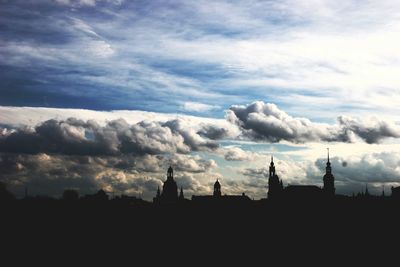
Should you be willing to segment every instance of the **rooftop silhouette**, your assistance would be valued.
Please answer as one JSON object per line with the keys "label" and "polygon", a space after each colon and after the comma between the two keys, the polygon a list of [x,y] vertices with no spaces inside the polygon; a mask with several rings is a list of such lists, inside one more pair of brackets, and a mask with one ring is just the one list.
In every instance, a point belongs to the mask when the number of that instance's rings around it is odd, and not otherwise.
{"label": "rooftop silhouette", "polygon": [[25,197],[22,199],[17,199],[11,192],[7,190],[6,184],[0,182],[0,201],[4,203],[27,202],[41,203],[59,201],[70,203],[76,202],[97,204],[110,202],[116,203],[142,206],[145,202],[147,206],[200,206],[209,207],[225,205],[237,206],[244,205],[266,205],[267,203],[275,205],[291,203],[293,204],[306,201],[312,204],[320,204],[321,202],[356,201],[364,200],[373,201],[389,200],[392,202],[400,202],[400,187],[391,187],[391,195],[386,195],[383,188],[381,195],[370,195],[367,184],[363,192],[352,193],[352,196],[339,195],[335,194],[335,179],[330,160],[329,148],[328,147],[325,173],[322,177],[323,186],[309,185],[300,184],[298,185],[291,184],[284,186],[283,180],[279,178],[278,174],[279,166],[276,166],[272,155],[269,163],[268,184],[268,188],[265,192],[265,198],[258,200],[253,200],[244,193],[237,195],[231,195],[223,193],[223,186],[218,178],[213,185],[213,195],[199,195],[193,194],[190,199],[185,198],[184,187],[176,182],[174,178],[174,170],[172,166],[167,169],[166,176],[162,188],[158,187],[152,202],[145,201],[139,197],[123,195],[110,197],[108,193],[101,188],[96,193],[79,196],[78,190],[70,189],[66,189],[63,193],[60,199],[47,196],[28,196],[28,188],[25,188]]}

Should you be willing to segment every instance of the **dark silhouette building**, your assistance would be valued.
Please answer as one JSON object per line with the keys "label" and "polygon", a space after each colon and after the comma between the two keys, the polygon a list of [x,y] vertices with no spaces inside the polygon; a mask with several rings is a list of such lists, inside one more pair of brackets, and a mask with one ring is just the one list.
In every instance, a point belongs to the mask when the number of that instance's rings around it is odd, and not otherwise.
{"label": "dark silhouette building", "polygon": [[153,202],[158,203],[175,203],[179,200],[184,200],[183,190],[181,186],[179,197],[178,194],[178,187],[176,181],[174,180],[173,173],[173,168],[170,166],[167,171],[167,178],[163,185],[163,188],[161,193],[159,188],[158,188],[156,197],[153,200]]}
{"label": "dark silhouette building", "polygon": [[279,198],[283,200],[307,200],[316,200],[329,198],[335,196],[334,177],[332,173],[332,169],[329,156],[329,148],[328,153],[326,167],[326,172],[323,178],[323,188],[313,185],[289,185],[283,188],[282,182],[279,178],[276,172],[275,166],[273,161],[273,157],[271,157],[271,162],[269,168],[269,178],[268,183],[269,187],[268,194],[268,199],[274,199]]}
{"label": "dark silhouette building", "polygon": [[269,199],[273,199],[281,196],[283,191],[283,184],[276,172],[275,166],[273,160],[273,156],[271,156],[271,160],[269,168],[268,190],[268,197]]}
{"label": "dark silhouette building", "polygon": [[71,189],[68,189],[64,190],[62,197],[63,200],[70,201],[75,201],[79,200],[79,193],[75,190]]}
{"label": "dark silhouette building", "polygon": [[400,186],[398,187],[391,187],[391,197],[393,198],[400,199]]}
{"label": "dark silhouette building", "polygon": [[323,178],[323,182],[324,184],[323,188],[325,195],[330,196],[334,196],[335,194],[335,190],[334,183],[335,179],[332,173],[332,170],[329,155],[329,147],[328,149],[328,153],[326,167],[326,172]]}
{"label": "dark silhouette building", "polygon": [[15,200],[15,196],[9,191],[8,192],[7,187],[5,183],[1,182],[0,183],[0,202],[4,201],[8,201]]}
{"label": "dark silhouette building", "polygon": [[251,199],[243,193],[240,195],[222,195],[220,182],[217,180],[214,184],[214,188],[213,195],[207,195],[199,196],[193,195],[192,198],[193,203],[198,204],[209,205],[211,206],[217,204],[226,204],[224,205],[237,203],[238,204],[248,203],[252,200]]}
{"label": "dark silhouette building", "polygon": [[173,177],[173,170],[171,166],[168,168],[167,175],[167,179],[164,183],[163,185],[163,189],[161,195],[161,199],[164,201],[173,202],[177,201],[178,197],[178,188],[176,182]]}
{"label": "dark silhouette building", "polygon": [[323,191],[320,187],[312,185],[290,185],[286,187],[285,186],[284,193],[285,199],[292,199],[297,201],[300,200],[313,200],[322,198],[324,196]]}
{"label": "dark silhouette building", "polygon": [[221,197],[221,186],[218,180],[218,178],[214,185],[214,189],[213,196],[216,197]]}
{"label": "dark silhouette building", "polygon": [[100,189],[97,193],[90,195],[85,195],[82,199],[84,200],[98,202],[104,202],[109,200],[109,197],[106,192],[102,189]]}

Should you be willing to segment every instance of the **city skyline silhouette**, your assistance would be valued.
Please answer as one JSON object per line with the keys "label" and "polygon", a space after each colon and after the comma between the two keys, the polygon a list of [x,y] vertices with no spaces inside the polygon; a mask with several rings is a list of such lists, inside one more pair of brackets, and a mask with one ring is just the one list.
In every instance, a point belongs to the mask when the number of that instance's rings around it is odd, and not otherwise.
{"label": "city skyline silhouette", "polygon": [[16,265],[41,266],[48,262],[52,265],[113,265],[224,265],[284,265],[289,260],[298,266],[318,260],[319,265],[346,265],[356,258],[357,264],[384,265],[395,258],[398,238],[400,198],[400,0],[339,1],[319,0],[18,0],[1,0],[0,5],[0,235],[2,243],[2,266]]}
{"label": "city skyline silhouette", "polygon": [[[317,202],[323,200],[327,200],[332,201],[336,198],[359,199],[383,199],[389,197],[392,199],[400,199],[400,187],[391,187],[391,195],[386,195],[383,187],[380,195],[374,195],[369,193],[368,184],[366,184],[364,191],[353,192],[350,196],[339,194],[335,194],[335,181],[330,160],[329,148],[327,148],[326,171],[322,177],[323,187],[307,184],[290,184],[284,186],[283,180],[279,178],[272,154],[269,166],[269,171],[265,178],[268,179],[268,186],[266,189],[266,198],[257,199],[256,201],[265,201],[267,200],[276,202],[289,200],[304,201],[312,201]],[[162,190],[158,187],[154,197],[152,203],[156,205],[173,205],[191,202],[210,205],[220,202],[229,203],[244,203],[256,200],[250,196],[246,196],[244,192],[239,195],[230,195],[223,192],[221,184],[218,177],[213,185],[213,195],[197,195],[193,194],[190,199],[185,198],[183,187],[177,184],[174,178],[174,171],[171,165],[168,167],[166,178],[163,182]],[[150,201],[143,200],[140,196],[116,195],[113,191],[111,194],[100,188],[96,193],[80,196],[77,190],[65,188],[60,199],[66,201],[91,200],[101,202],[111,200],[115,200],[128,203],[151,203]],[[1,200],[7,202],[18,200],[12,193],[7,190],[7,185],[2,182],[0,189]],[[43,195],[29,196],[27,186],[24,197],[19,199],[29,200],[30,199],[56,200],[57,198],[50,196]]]}

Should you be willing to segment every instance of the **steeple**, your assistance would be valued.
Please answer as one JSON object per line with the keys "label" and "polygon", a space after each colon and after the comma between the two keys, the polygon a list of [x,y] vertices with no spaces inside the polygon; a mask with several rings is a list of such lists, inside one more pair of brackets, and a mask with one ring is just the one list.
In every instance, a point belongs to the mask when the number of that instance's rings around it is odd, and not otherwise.
{"label": "steeple", "polygon": [[181,185],[179,197],[180,200],[184,200],[184,198],[183,189]]}
{"label": "steeple", "polygon": [[334,177],[332,173],[332,169],[330,161],[329,148],[327,148],[327,155],[326,172],[324,176],[323,177],[323,182],[324,184],[323,189],[327,196],[335,196]]}
{"label": "steeple", "polygon": [[275,176],[276,173],[274,164],[273,159],[273,155],[271,155],[271,160],[269,168],[269,176],[270,178],[274,176]]}
{"label": "steeple", "polygon": [[366,184],[365,195],[365,196],[369,196],[368,184]]}
{"label": "steeple", "polygon": [[332,172],[331,165],[330,161],[329,148],[327,148],[327,158],[326,169],[326,173],[330,173]]}
{"label": "steeple", "polygon": [[157,193],[156,197],[159,198],[161,194],[160,192],[160,188],[158,185]]}
{"label": "steeple", "polygon": [[327,162],[330,163],[329,152],[329,148],[327,148]]}
{"label": "steeple", "polygon": [[278,197],[282,193],[283,189],[282,180],[281,182],[276,172],[276,171],[273,159],[273,155],[271,155],[271,161],[269,166],[269,170],[268,189],[268,198],[270,199]]}
{"label": "steeple", "polygon": [[217,180],[214,184],[214,189],[213,196],[216,197],[220,197],[221,195],[221,186],[218,180],[217,178]]}

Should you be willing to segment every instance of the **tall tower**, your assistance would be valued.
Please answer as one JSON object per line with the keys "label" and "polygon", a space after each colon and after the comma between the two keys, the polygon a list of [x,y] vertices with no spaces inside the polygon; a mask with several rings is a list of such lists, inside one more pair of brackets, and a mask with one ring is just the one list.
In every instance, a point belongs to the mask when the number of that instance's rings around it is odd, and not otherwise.
{"label": "tall tower", "polygon": [[326,171],[325,175],[323,177],[323,182],[324,184],[323,189],[326,194],[326,195],[333,196],[335,195],[334,178],[332,171],[329,155],[329,148],[327,148],[328,154],[327,156]]}
{"label": "tall tower", "polygon": [[160,198],[161,195],[160,191],[160,187],[158,186],[156,198]]}
{"label": "tall tower", "polygon": [[216,197],[220,197],[221,195],[221,186],[218,180],[218,178],[214,185],[214,189],[213,196]]}
{"label": "tall tower", "polygon": [[181,185],[180,190],[179,199],[180,201],[184,200],[184,195],[182,186]]}
{"label": "tall tower", "polygon": [[269,170],[268,189],[268,198],[270,199],[275,198],[281,194],[283,190],[283,188],[282,181],[280,181],[278,176],[276,173],[275,166],[273,160],[273,156],[271,156],[271,161],[269,166]]}
{"label": "tall tower", "polygon": [[170,166],[167,171],[167,180],[173,180],[173,170],[171,166]]}
{"label": "tall tower", "polygon": [[275,166],[273,160],[273,156],[271,156],[271,160],[269,168],[269,178],[270,178],[276,175]]}
{"label": "tall tower", "polygon": [[164,183],[163,185],[163,189],[161,195],[161,199],[164,201],[170,202],[174,202],[178,200],[178,188],[176,183],[173,177],[173,170],[171,166],[168,168],[167,175],[167,179]]}

